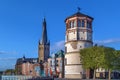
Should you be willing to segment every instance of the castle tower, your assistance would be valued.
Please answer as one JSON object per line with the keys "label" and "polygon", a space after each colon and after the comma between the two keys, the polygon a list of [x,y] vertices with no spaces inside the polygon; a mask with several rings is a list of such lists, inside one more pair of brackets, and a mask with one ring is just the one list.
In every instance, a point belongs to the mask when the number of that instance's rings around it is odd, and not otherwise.
{"label": "castle tower", "polygon": [[79,10],[78,8],[78,12],[69,17],[68,16],[65,20],[66,26],[65,45],[65,54],[66,52],[65,57],[65,78],[82,78],[82,75],[86,73],[85,72],[82,67],[82,65],[80,61],[80,49],[87,48],[87,47],[91,47],[93,45],[92,38],[92,24],[93,18],[87,15],[83,14],[79,11]]}
{"label": "castle tower", "polygon": [[38,51],[38,59],[39,63],[41,61],[47,61],[48,57],[49,59],[50,47],[50,43],[47,38],[47,34],[46,21],[44,17],[43,23],[42,36],[42,38],[40,42],[39,40]]}

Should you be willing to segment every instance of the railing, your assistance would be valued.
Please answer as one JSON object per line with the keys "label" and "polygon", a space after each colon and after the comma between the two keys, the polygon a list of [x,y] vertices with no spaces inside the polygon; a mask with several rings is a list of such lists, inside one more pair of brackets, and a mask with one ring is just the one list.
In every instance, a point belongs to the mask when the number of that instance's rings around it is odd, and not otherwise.
{"label": "railing", "polygon": [[[60,78],[54,78],[54,80],[94,80],[92,79],[72,79]],[[94,79],[97,80],[109,80],[107,79]],[[120,79],[110,79],[113,80],[120,80]]]}
{"label": "railing", "polygon": [[32,78],[32,76],[28,76],[18,75],[2,75],[1,77],[0,75],[0,80],[27,80]]}

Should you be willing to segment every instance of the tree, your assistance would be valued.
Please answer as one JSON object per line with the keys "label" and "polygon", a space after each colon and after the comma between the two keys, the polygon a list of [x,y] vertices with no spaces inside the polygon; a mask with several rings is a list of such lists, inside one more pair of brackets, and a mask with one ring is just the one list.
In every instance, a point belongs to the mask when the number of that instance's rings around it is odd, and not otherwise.
{"label": "tree", "polygon": [[[114,64],[113,69],[118,71],[119,70],[120,72],[120,50],[115,50],[114,56],[115,55],[114,63],[113,66]],[[120,76],[116,76],[116,78],[120,78]]]}
{"label": "tree", "polygon": [[81,50],[80,49],[80,54],[82,65],[83,63],[83,68],[88,69],[93,69],[94,71],[94,75],[93,73],[94,77],[93,75],[93,80],[95,80],[96,69],[101,68],[99,67],[103,67],[104,61],[104,47],[103,47],[93,46],[95,47],[85,48]]}
{"label": "tree", "polygon": [[14,74],[15,70],[13,69],[7,69],[5,72],[6,75],[10,75]]}
{"label": "tree", "polygon": [[105,61],[103,65],[103,68],[107,69],[109,71],[109,75],[108,76],[109,80],[111,80],[111,72],[114,68],[114,64],[116,59],[115,56],[115,49],[108,47],[104,47],[104,52],[105,58],[104,59]]}
{"label": "tree", "polygon": [[114,66],[114,70],[120,70],[120,50],[116,50],[114,54],[115,55]]}

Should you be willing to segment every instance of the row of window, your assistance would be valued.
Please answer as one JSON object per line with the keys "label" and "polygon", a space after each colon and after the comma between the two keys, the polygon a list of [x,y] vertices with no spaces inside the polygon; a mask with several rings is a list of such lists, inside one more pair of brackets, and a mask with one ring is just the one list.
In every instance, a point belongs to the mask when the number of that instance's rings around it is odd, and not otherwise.
{"label": "row of window", "polygon": [[[85,21],[83,20],[78,20],[76,23],[76,20],[73,20],[72,22],[71,20],[69,24],[71,28],[78,26],[79,27],[85,27]],[[91,23],[87,21],[87,28],[90,28],[91,27]]]}
{"label": "row of window", "polygon": [[84,37],[80,37],[80,36],[76,38],[68,38],[68,35],[67,37],[67,41],[76,40],[87,40],[91,41],[92,39],[92,37],[90,36],[87,37],[87,39]]}

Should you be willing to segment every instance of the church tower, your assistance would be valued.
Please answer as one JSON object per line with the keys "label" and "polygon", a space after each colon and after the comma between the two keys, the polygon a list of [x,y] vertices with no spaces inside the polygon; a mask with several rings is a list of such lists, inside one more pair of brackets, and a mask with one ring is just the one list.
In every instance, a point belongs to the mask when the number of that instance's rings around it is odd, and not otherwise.
{"label": "church tower", "polygon": [[47,30],[45,17],[43,21],[42,35],[41,41],[39,41],[38,50],[38,60],[39,62],[44,61],[42,62],[47,61],[48,57],[49,59],[50,47],[50,42],[48,41],[47,34]]}
{"label": "church tower", "polygon": [[79,11],[79,10],[78,8],[78,12],[74,14],[73,15],[68,17],[65,19],[66,27],[65,43],[65,54],[66,52],[65,57],[65,78],[82,78],[85,73],[85,71],[82,67],[82,65],[80,59],[80,49],[87,48],[87,47],[91,47],[93,45],[92,38],[92,24],[93,18],[87,15],[83,14]]}

